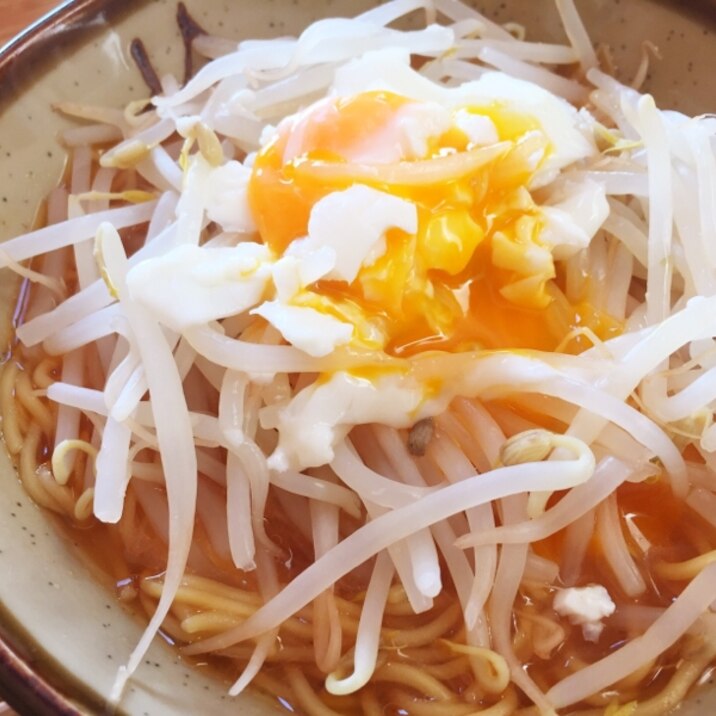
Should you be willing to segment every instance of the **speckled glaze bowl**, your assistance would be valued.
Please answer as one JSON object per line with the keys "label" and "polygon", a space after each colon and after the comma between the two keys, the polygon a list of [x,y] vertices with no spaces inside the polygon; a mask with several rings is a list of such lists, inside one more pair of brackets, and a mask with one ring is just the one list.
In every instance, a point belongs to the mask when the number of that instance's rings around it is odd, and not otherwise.
{"label": "speckled glaze bowl", "polygon": [[[124,662],[141,634],[142,623],[119,606],[100,571],[79,555],[48,514],[37,508],[21,490],[11,461],[0,446],[0,691],[23,715],[106,713],[106,698],[118,666]],[[50,109],[54,101],[71,100],[117,106],[147,93],[127,51],[132,37],[143,38],[159,71],[179,71],[184,53],[175,25],[176,0],[79,0],[67,3],[0,53],[0,240],[28,230],[40,200],[59,179],[65,156],[55,137],[66,122]],[[716,110],[716,4],[694,0],[582,0],[579,5],[595,41],[609,43],[623,78],[631,77],[638,64],[643,39],[659,45],[663,58],[651,72],[647,85],[662,105],[694,113]],[[234,700],[226,696],[227,684],[183,663],[169,647],[157,641],[128,688],[119,712],[138,716],[220,714],[264,715],[278,712],[278,705],[253,693]],[[185,0],[190,13],[209,31],[234,38],[261,37],[293,33],[320,16],[354,14],[371,4],[365,0]],[[477,0],[477,6],[498,21],[516,20],[527,26],[531,37],[561,40],[552,0]],[[18,284],[11,274],[0,271],[0,347],[5,354],[13,342],[12,319]],[[684,706],[682,714],[716,714],[716,692],[706,687]]]}

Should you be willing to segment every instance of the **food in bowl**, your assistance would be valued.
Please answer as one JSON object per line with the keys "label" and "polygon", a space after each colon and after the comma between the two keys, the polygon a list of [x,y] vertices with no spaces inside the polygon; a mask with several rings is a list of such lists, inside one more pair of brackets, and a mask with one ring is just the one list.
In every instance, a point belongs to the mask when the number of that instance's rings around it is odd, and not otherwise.
{"label": "food in bowl", "polygon": [[[708,670],[716,652],[710,606],[714,593],[712,429],[713,119],[660,111],[651,99],[602,72],[571,2],[558,2],[571,45],[533,44],[455,2],[416,3],[397,0],[352,19],[320,20],[295,39],[244,42],[237,47],[203,36],[194,45],[212,60],[183,87],[169,76],[157,98],[118,111],[65,104],[58,109],[93,123],[64,135],[74,150],[67,182],[47,199],[47,226],[3,245],[2,262],[35,284],[24,298],[19,345],[1,378],[4,437],[32,499],[76,522],[117,581],[120,599],[141,603],[151,622],[115,687],[115,700],[159,629],[189,657],[209,655],[235,678],[234,695],[252,682],[304,713],[510,713],[533,704],[544,714],[589,707],[627,715],[666,712]],[[418,9],[428,16],[421,30],[394,30],[391,23]]]}

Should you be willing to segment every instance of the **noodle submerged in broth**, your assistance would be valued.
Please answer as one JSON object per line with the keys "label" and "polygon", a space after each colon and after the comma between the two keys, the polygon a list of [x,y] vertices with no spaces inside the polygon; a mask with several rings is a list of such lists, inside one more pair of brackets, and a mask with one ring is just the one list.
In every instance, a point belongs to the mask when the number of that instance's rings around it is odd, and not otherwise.
{"label": "noodle submerged in broth", "polygon": [[[111,698],[116,701],[160,630],[188,658],[209,656],[240,692],[251,683],[300,713],[438,716],[578,713],[629,716],[668,713],[708,673],[716,658],[716,622],[710,608],[716,588],[715,370],[716,223],[711,207],[716,170],[715,119],[660,111],[651,99],[603,74],[571,1],[557,2],[571,45],[526,42],[460,3],[392,1],[355,18],[319,20],[299,37],[234,43],[205,35],[188,20],[195,50],[211,60],[183,86],[166,76],[156,97],[121,111],[63,103],[59,109],[86,122],[62,135],[72,154],[66,181],[47,198],[45,227],[3,244],[0,262],[33,284],[25,295],[17,345],[0,375],[3,438],[34,501],[66,518],[116,582],[118,598],[145,610],[150,625],[118,677]],[[418,8],[427,17],[423,29],[404,33],[391,25]]]}

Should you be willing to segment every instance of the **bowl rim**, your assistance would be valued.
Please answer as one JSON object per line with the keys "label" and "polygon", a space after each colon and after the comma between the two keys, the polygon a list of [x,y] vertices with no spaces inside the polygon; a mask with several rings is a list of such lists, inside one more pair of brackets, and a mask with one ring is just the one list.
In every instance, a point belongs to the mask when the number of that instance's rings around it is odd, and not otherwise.
{"label": "bowl rim", "polygon": [[[4,700],[20,714],[27,713],[36,716],[85,716],[88,712],[82,707],[103,703],[104,699],[85,683],[65,671],[45,650],[37,641],[26,637],[23,629],[0,603],[0,701]],[[7,87],[15,87],[14,74],[20,75],[22,85],[29,78],[42,73],[42,68],[33,66],[32,60],[41,58],[43,51],[77,33],[85,33],[93,29],[91,19],[100,18],[106,10],[130,11],[147,0],[64,0],[0,46],[0,99],[5,99]],[[652,0],[658,4],[675,6],[679,12],[716,20],[716,0]],[[74,692],[80,699],[74,700],[67,692]],[[61,681],[62,687],[55,685]]]}
{"label": "bowl rim", "polygon": [[20,713],[24,711],[42,716],[82,716],[82,712],[72,705],[67,697],[41,676],[33,668],[29,662],[12,649],[13,648],[0,637],[0,688],[3,697],[9,705]]}
{"label": "bowl rim", "polygon": [[55,44],[66,32],[77,29],[91,16],[98,14],[114,3],[114,0],[63,0],[60,4],[45,14],[0,46],[0,82],[5,82],[11,72],[15,71],[20,61],[24,61],[41,49],[45,49],[48,45]]}

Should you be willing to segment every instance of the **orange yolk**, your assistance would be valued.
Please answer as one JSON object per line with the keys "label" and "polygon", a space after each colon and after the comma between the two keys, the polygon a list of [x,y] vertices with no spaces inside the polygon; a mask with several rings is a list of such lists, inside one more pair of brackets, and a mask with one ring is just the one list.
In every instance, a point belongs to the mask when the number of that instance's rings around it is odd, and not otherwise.
{"label": "orange yolk", "polygon": [[[572,304],[565,298],[549,250],[540,244],[541,214],[526,187],[534,171],[528,161],[535,151],[536,121],[498,106],[464,109],[491,118],[501,141],[513,142],[505,155],[477,170],[442,182],[424,185],[395,185],[361,177],[360,182],[415,203],[418,210],[418,232],[414,237],[394,228],[386,234],[387,251],[371,265],[362,267],[354,282],[319,281],[293,301],[354,324],[354,342],[404,358],[426,350],[521,349],[554,350],[575,327],[589,328],[603,340],[619,332],[618,322],[594,311],[588,303]],[[249,201],[263,241],[279,255],[293,240],[306,236],[312,207],[323,197],[357,183],[350,173],[353,150],[389,134],[413,101],[387,92],[367,92],[351,98],[322,102],[293,125],[280,127],[274,139],[257,155],[249,188]],[[472,150],[467,135],[454,126],[440,136],[429,139],[426,160]],[[312,172],[305,169],[339,166],[342,172]],[[577,352],[590,344],[573,341],[566,348]],[[286,149],[298,147],[297,155],[286,158]],[[545,140],[540,149],[550,151]]]}

